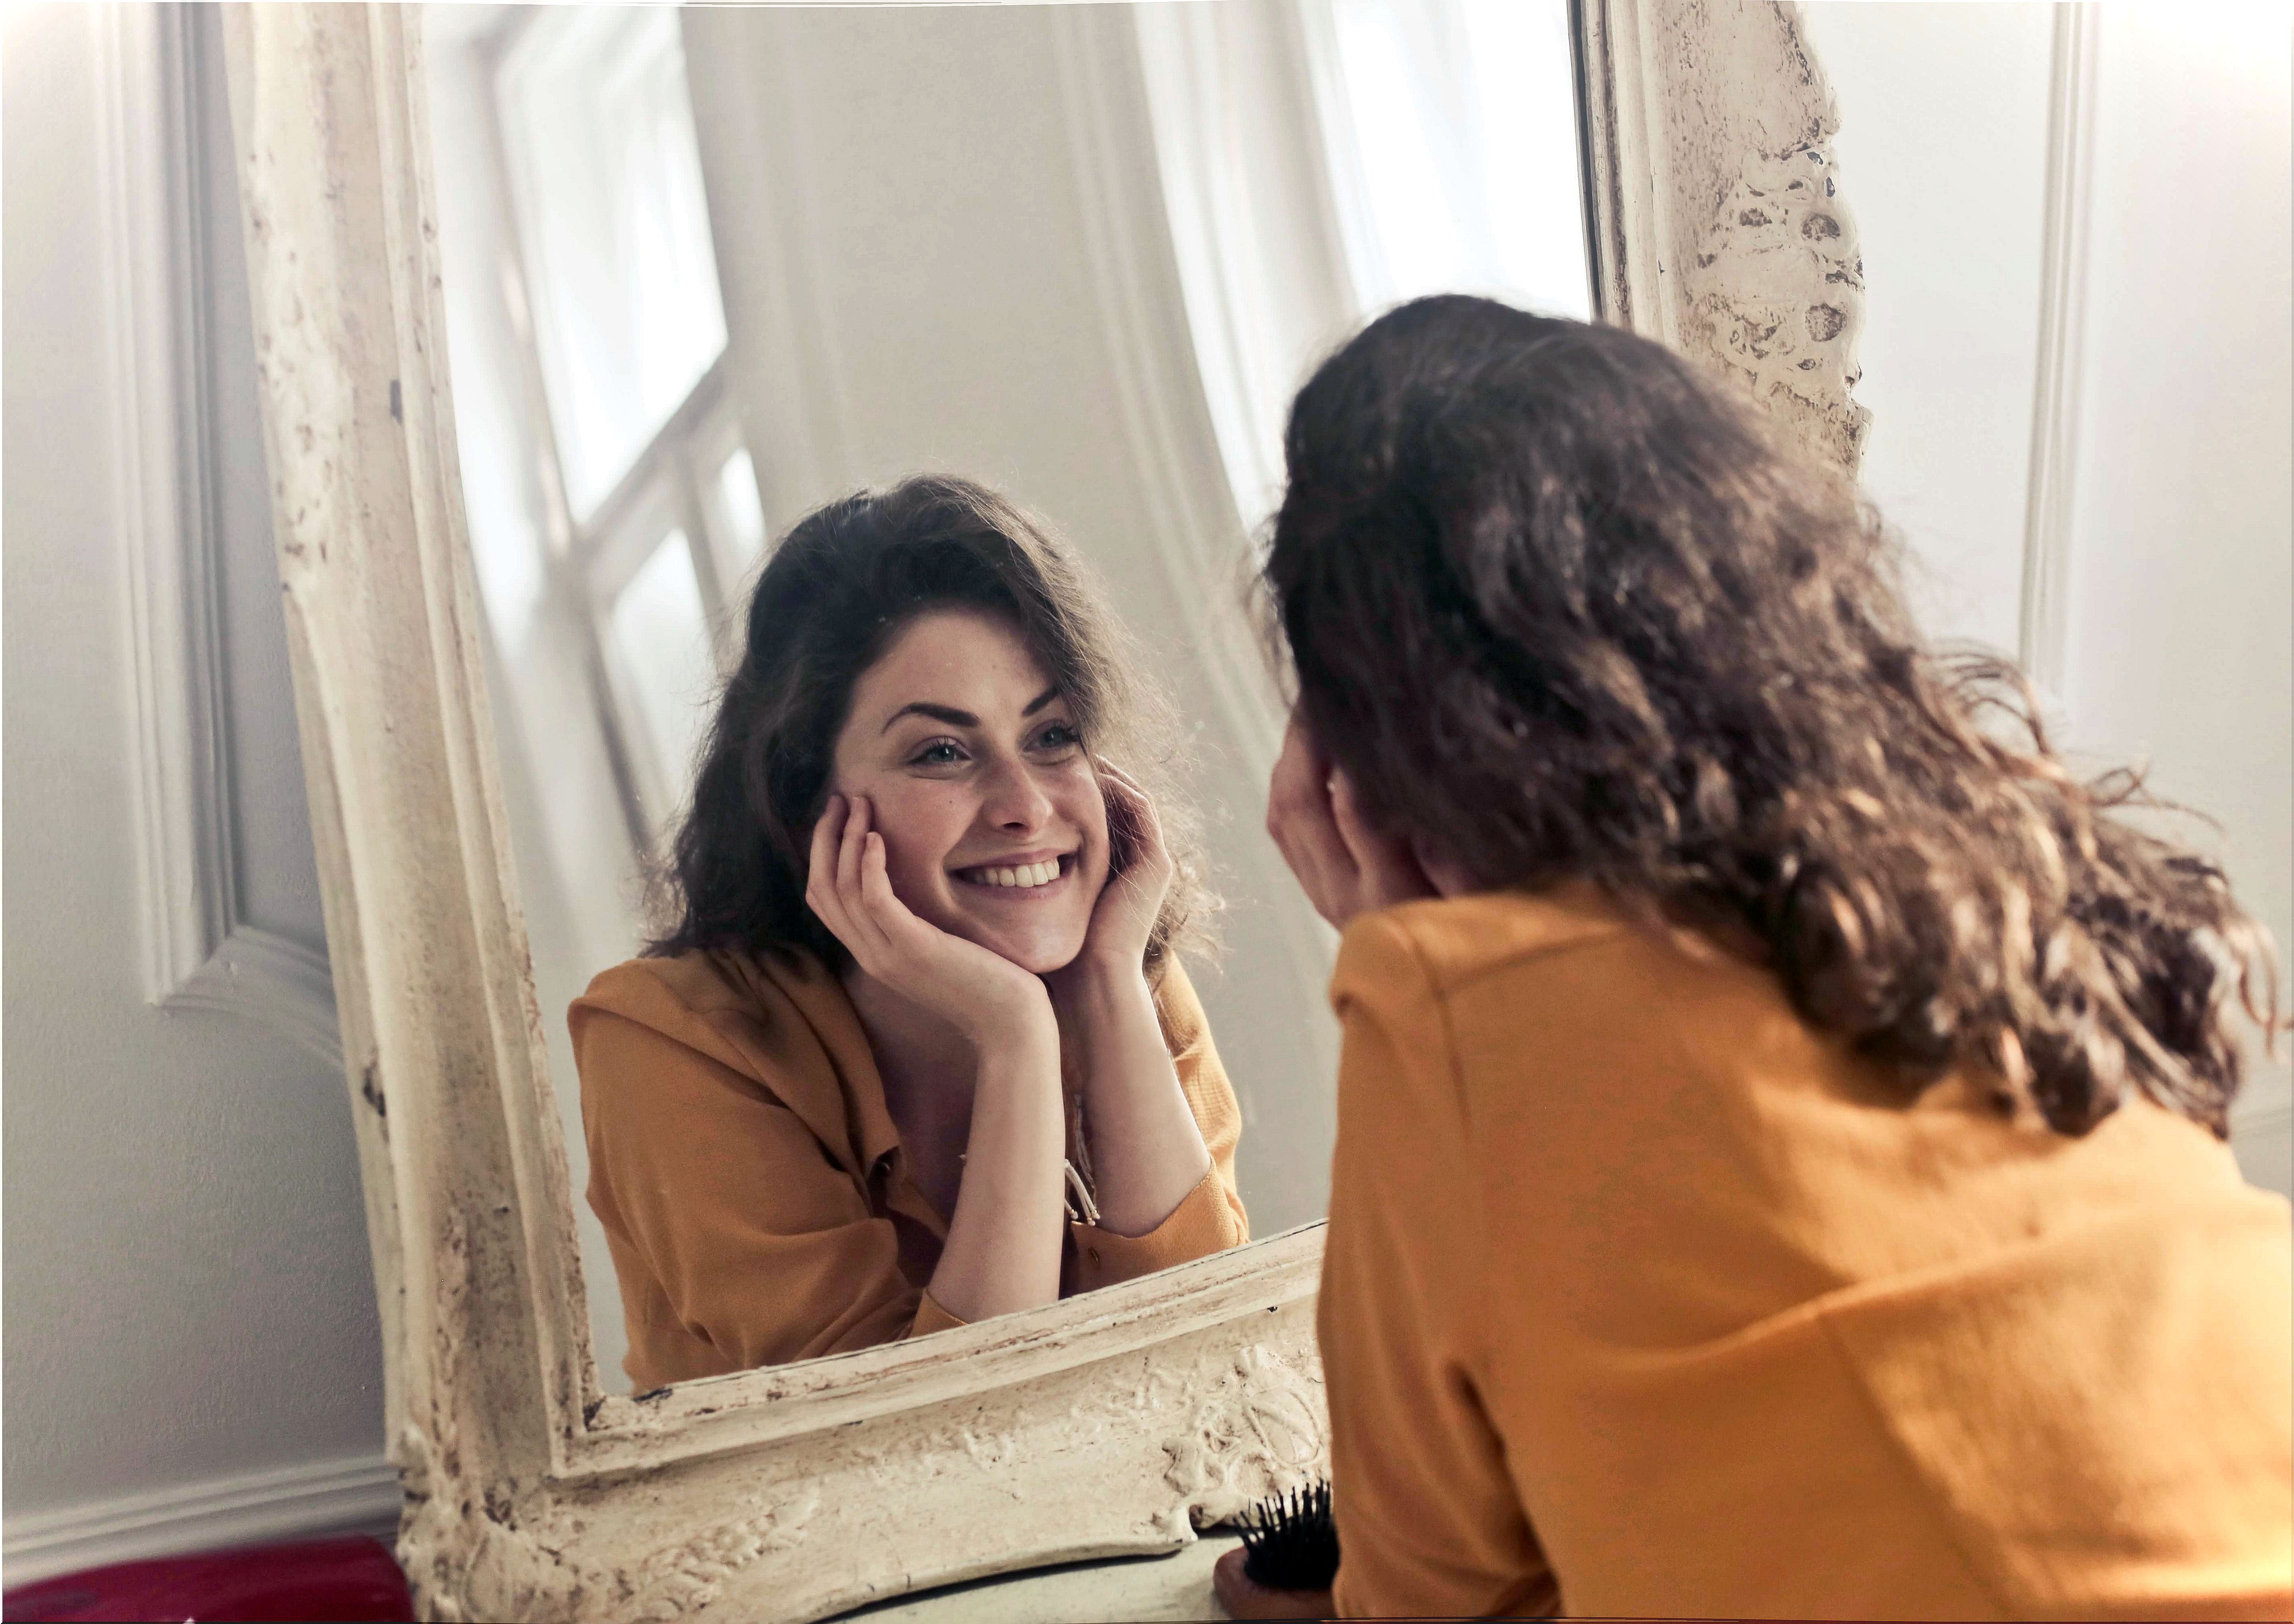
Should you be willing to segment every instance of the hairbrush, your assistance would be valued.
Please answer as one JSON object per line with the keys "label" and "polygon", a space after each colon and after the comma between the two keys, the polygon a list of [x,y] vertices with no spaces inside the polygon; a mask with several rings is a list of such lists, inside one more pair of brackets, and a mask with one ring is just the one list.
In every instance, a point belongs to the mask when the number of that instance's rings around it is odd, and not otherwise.
{"label": "hairbrush", "polygon": [[1258,1586],[1275,1590],[1322,1591],[1330,1588],[1338,1565],[1338,1544],[1331,1511],[1330,1485],[1325,1480],[1262,1501],[1246,1511],[1237,1522],[1245,1550],[1244,1575]]}

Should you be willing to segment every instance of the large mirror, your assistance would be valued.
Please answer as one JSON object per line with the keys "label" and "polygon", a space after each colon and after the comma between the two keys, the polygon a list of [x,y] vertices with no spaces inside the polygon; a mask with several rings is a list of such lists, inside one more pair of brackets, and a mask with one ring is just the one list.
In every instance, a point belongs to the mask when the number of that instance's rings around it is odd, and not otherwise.
{"label": "large mirror", "polygon": [[[422,19],[455,420],[510,830],[574,1195],[596,1365],[608,1393],[865,1346],[949,1322],[940,1296],[995,1292],[942,1257],[961,1183],[1002,1169],[969,1106],[979,1051],[900,1047],[916,1006],[857,963],[758,966],[756,947],[680,946],[677,846],[719,710],[740,729],[796,671],[752,654],[768,683],[727,695],[749,640],[828,637],[751,601],[776,543],[823,502],[928,473],[978,481],[1045,521],[1112,604],[1134,679],[1168,696],[1176,727],[1127,768],[1174,800],[1160,821],[1199,883],[1184,945],[1156,988],[1187,1110],[1135,1127],[1087,1070],[1081,997],[1057,998],[1073,1115],[1064,1213],[1014,1214],[1019,1187],[964,1200],[991,1251],[1066,1226],[1062,1295],[1320,1219],[1333,1132],[1328,942],[1261,831],[1265,774],[1282,719],[1239,608],[1252,533],[1276,499],[1282,410],[1310,364],[1368,313],[1415,293],[1468,288],[1578,318],[1592,309],[1566,0],[1162,0],[1091,8],[427,8]],[[1093,912],[1090,809],[1057,805],[1083,693],[1027,717],[1014,769],[1052,797],[1033,813],[972,794],[1006,743],[932,718],[1020,706],[1046,689],[1040,638],[1019,693],[964,670],[982,629],[954,621],[857,662],[848,746],[865,742],[895,888],[924,921],[1053,972]],[[1038,963],[1013,944],[1047,917],[1060,940]]]}
{"label": "large mirror", "polygon": [[273,508],[305,772],[386,1342],[386,1425],[407,1496],[399,1549],[427,1617],[814,1619],[908,1590],[1059,1561],[1170,1551],[1329,1465],[1314,1317],[1336,1056],[1322,994],[1330,947],[1260,830],[1284,712],[1241,590],[1280,483],[1281,414],[1306,369],[1369,313],[1422,291],[1468,288],[1655,334],[1735,378],[1815,443],[1852,465],[1861,262],[1829,165],[1836,115],[1792,7],[1774,0],[1218,0],[1214,4],[598,9],[274,4],[224,12]]}

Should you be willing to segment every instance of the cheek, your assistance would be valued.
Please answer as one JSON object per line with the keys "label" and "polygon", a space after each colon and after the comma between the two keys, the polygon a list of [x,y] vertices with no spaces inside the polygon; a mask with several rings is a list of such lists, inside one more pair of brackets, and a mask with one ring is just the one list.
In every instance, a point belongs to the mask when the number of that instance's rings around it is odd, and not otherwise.
{"label": "cheek", "polygon": [[874,825],[884,838],[888,871],[897,892],[929,888],[942,871],[944,861],[972,822],[976,811],[969,797],[957,786],[893,780],[878,785],[855,787],[870,799],[875,813]]}

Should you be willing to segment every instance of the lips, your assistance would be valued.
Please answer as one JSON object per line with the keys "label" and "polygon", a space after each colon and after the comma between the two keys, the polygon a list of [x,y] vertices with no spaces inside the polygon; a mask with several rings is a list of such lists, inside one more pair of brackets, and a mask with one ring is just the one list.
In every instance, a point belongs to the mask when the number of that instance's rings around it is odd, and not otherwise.
{"label": "lips", "polygon": [[1055,882],[1067,870],[1072,858],[1070,854],[1014,865],[985,865],[955,871],[955,877],[963,882],[988,889],[1030,890]]}

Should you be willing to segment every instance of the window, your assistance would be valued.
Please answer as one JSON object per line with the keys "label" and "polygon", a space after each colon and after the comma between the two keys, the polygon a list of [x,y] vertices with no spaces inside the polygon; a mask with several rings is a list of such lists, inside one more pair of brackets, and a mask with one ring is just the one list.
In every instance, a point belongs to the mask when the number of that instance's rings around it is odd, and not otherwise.
{"label": "window", "polygon": [[497,73],[497,104],[520,231],[532,323],[568,497],[576,518],[590,516],[687,397],[724,347],[726,333],[675,11],[669,9],[575,8],[545,16],[520,32]]}
{"label": "window", "polygon": [[539,410],[531,415],[555,595],[576,614],[598,685],[599,718],[635,844],[657,853],[685,797],[718,678],[738,650],[731,607],[736,585],[761,556],[765,529],[755,472],[724,377],[727,329],[675,9],[565,7],[517,13],[490,45],[494,149],[513,217],[515,250],[504,270],[512,321]]}

